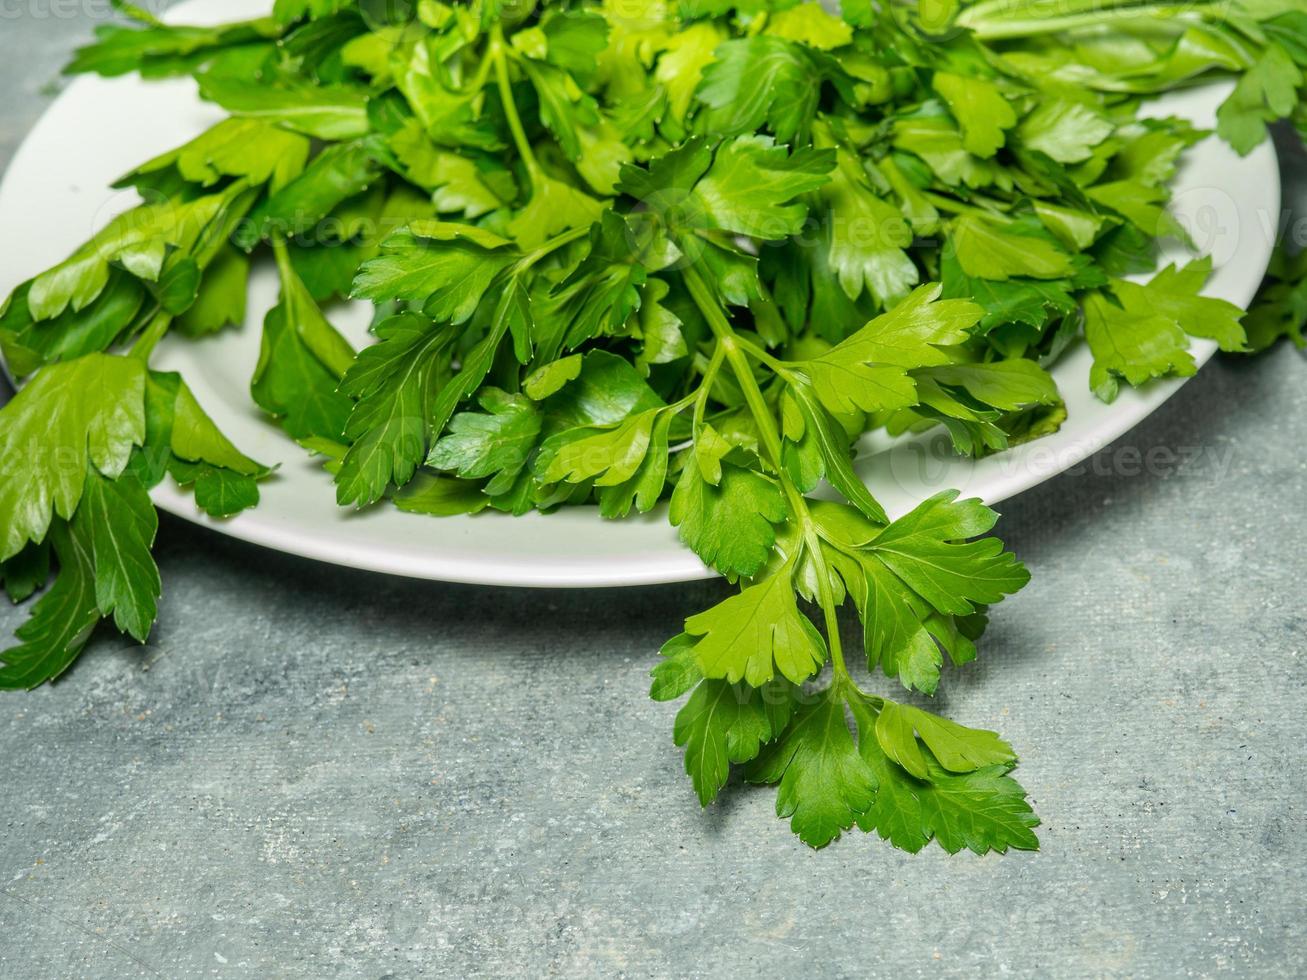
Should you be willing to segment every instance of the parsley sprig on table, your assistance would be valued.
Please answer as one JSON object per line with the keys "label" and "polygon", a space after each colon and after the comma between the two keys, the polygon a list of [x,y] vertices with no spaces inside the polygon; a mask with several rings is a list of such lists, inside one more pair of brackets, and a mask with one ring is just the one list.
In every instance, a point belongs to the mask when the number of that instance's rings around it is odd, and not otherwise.
{"label": "parsley sprig on table", "polygon": [[[0,687],[30,688],[63,674],[102,618],[144,641],[160,597],[149,489],[167,478],[194,489],[197,505],[217,518],[254,506],[270,467],[247,458],[214,426],[181,378],[149,367],[163,336],[199,337],[243,323],[250,262],[266,251],[281,277],[250,391],[255,404],[333,473],[339,504],[437,516],[595,504],[607,519],[666,505],[683,542],[740,589],[687,621],[652,673],[655,700],[683,700],[673,731],[700,802],[713,802],[733,770],[777,788],[777,809],[806,843],[821,847],[856,826],[906,849],[1034,849],[1036,819],[1012,773],[1017,756],[997,734],[953,723],[910,702],[937,691],[945,665],[973,661],[989,608],[1027,583],[1028,571],[990,535],[997,516],[980,502],[942,493],[891,521],[853,452],[862,433],[944,430],[959,453],[981,457],[1057,429],[1067,413],[1048,367],[1081,336],[1093,352],[1095,394],[1195,371],[1188,338],[1208,337],[1232,352],[1302,335],[1301,269],[1285,258],[1246,336],[1238,308],[1200,295],[1211,266],[1201,259],[1155,271],[1160,240],[1185,236],[1165,208],[1182,153],[1203,136],[1182,120],[1139,118],[1140,98],[1216,74],[1239,78],[1219,117],[1219,133],[1244,153],[1263,139],[1268,121],[1302,114],[1307,14],[1287,0],[1184,4],[1010,0],[916,5],[849,1],[837,17],[814,3],[700,0],[541,4],[277,0],[270,17],[215,28],[167,26],[123,3],[136,25],[104,28],[70,71],[190,76],[231,118],[122,179],[144,199],[60,265],[18,288],[0,315],[0,344],[11,372],[30,380],[0,415],[0,576],[16,601],[33,595],[59,570],[0,667]],[[350,296],[375,303],[374,344],[358,352],[330,324],[331,303]],[[877,670],[909,693],[898,702],[871,690]],[[840,629],[846,607],[863,626],[858,652]]]}

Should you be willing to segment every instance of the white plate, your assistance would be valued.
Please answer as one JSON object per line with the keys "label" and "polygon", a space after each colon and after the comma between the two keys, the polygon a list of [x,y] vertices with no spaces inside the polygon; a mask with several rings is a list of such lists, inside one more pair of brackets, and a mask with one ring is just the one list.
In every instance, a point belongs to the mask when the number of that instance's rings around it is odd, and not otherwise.
{"label": "white plate", "polygon": [[[357,568],[450,582],[541,587],[613,586],[687,581],[713,576],[678,540],[662,512],[622,522],[605,522],[590,508],[516,518],[495,514],[439,519],[405,515],[385,506],[357,514],[337,508],[330,477],[258,413],[248,394],[264,314],[276,300],[276,274],[264,266],[253,274],[248,323],[200,343],[168,339],[159,348],[154,366],[181,372],[217,423],[243,450],[263,462],[282,464],[278,475],[263,485],[260,507],[229,521],[213,521],[198,513],[190,497],[165,484],[153,494],[160,508],[231,536],[293,554]],[[53,104],[13,160],[0,191],[0,295],[61,260],[113,216],[136,202],[133,194],[106,190],[114,179],[148,158],[192,138],[223,117],[219,110],[198,100],[191,80],[144,82],[133,76],[114,80],[81,77]],[[1163,404],[1184,382],[1170,381],[1124,392],[1111,407],[1098,402],[1088,391],[1089,352],[1080,344],[1053,371],[1071,415],[1056,435],[979,462],[953,457],[938,435],[893,443],[872,438],[864,445],[858,468],[891,513],[900,513],[939,490],[951,487],[994,504],[1070,468],[1121,435]],[[1243,159],[1213,138],[1190,151],[1180,176],[1173,209],[1217,267],[1206,293],[1246,307],[1263,277],[1271,252],[1281,199],[1276,155],[1268,142]],[[266,13],[271,0],[194,0],[168,11],[175,22],[211,23]],[[1210,129],[1227,84],[1171,95],[1152,107],[1149,114],[1181,116]],[[333,321],[357,344],[363,344],[370,308],[357,305],[332,312]],[[1193,353],[1201,366],[1215,351],[1211,341],[1194,341]]]}

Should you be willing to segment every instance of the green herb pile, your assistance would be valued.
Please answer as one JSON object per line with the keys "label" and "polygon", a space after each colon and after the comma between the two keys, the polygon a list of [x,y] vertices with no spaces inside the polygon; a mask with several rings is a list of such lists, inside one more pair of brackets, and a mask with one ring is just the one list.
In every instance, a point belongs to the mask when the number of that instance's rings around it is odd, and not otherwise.
{"label": "green herb pile", "polygon": [[[932,0],[918,5],[848,0],[839,16],[794,0],[647,0],[538,4],[278,0],[271,17],[220,27],[169,27],[124,4],[136,24],[104,28],[69,71],[191,76],[230,119],[121,179],[144,198],[61,264],[18,288],[0,317],[0,344],[10,370],[27,384],[0,413],[0,559],[8,593],[23,601],[56,575],[0,667],[0,687],[30,688],[63,674],[102,619],[144,642],[162,586],[150,551],[158,524],[148,491],[165,479],[193,488],[197,507],[220,518],[256,505],[270,466],[246,457],[214,425],[179,376],[150,369],[151,353],[167,332],[196,338],[243,323],[251,256],[268,249],[281,273],[280,303],[267,315],[250,395],[271,421],[325,462],[343,507],[393,506],[415,514],[523,513],[591,503],[608,519],[664,504],[684,543],[740,591],[688,619],[654,671],[653,698],[684,701],[673,730],[699,801],[712,803],[736,765],[748,781],[777,785],[777,811],[806,843],[821,847],[855,826],[916,852],[933,839],[950,852],[1036,848],[1036,818],[1011,773],[1017,757],[1004,740],[870,691],[855,659],[910,692],[935,693],[944,664],[974,660],[989,608],[1027,583],[1028,571],[990,535],[997,516],[979,502],[942,493],[892,523],[852,464],[856,440],[874,428],[897,434],[943,426],[959,454],[981,456],[1056,430],[1067,414],[1047,367],[1082,337],[1094,354],[1093,392],[1110,401],[1121,387],[1193,372],[1192,335],[1237,352],[1303,336],[1305,268],[1287,258],[1246,333],[1237,307],[1199,294],[1211,268],[1203,258],[1156,271],[1159,241],[1185,234],[1165,210],[1183,151],[1205,136],[1180,119],[1141,119],[1141,98],[1222,75],[1238,79],[1219,115],[1219,135],[1246,153],[1284,116],[1306,129],[1307,15],[1301,0],[1160,4],[1115,0]],[[330,324],[331,304],[350,296],[375,302],[374,345],[357,353]],[[844,606],[862,622],[862,650],[846,649],[839,626]]]}

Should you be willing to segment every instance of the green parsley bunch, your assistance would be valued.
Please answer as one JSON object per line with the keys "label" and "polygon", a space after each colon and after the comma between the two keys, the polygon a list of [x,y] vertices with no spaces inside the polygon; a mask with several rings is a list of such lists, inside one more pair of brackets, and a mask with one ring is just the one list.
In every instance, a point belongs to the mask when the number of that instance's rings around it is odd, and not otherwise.
{"label": "green parsley bunch", "polygon": [[[250,388],[254,403],[334,473],[339,504],[438,516],[593,505],[613,520],[664,504],[683,541],[740,591],[687,621],[654,670],[653,698],[684,701],[673,731],[700,802],[710,804],[737,766],[749,781],[777,785],[777,811],[804,841],[819,848],[855,826],[916,852],[933,839],[950,852],[1036,848],[1036,819],[1011,772],[1017,756],[1001,738],[869,691],[840,632],[840,609],[851,606],[862,626],[860,659],[910,692],[935,693],[944,664],[974,660],[989,607],[1023,587],[1029,573],[990,533],[997,515],[977,501],[942,493],[892,522],[852,462],[861,435],[945,428],[957,452],[978,457],[1058,429],[1067,412],[1047,367],[1082,336],[1094,353],[1093,388],[1103,400],[1156,377],[1191,374],[1190,335],[1239,351],[1301,334],[1303,270],[1286,261],[1250,336],[1235,306],[1199,295],[1210,268],[1205,259],[1163,269],[1142,285],[1123,277],[1155,269],[1159,240],[1185,236],[1165,209],[1180,156],[1203,135],[1181,120],[1139,118],[1141,98],[1220,73],[1239,78],[1220,114],[1220,134],[1246,153],[1281,116],[1302,126],[1307,17],[1299,0],[1158,4],[1121,0],[933,0],[917,4],[847,0],[840,15],[797,0],[613,0],[509,5],[499,0],[278,0],[270,17],[212,28],[167,26],[123,3],[136,25],[104,28],[70,71],[192,76],[229,119],[121,179],[144,198],[61,264],[18,288],[0,315],[0,346],[12,373],[31,379],[0,415],[0,576],[17,601],[58,573],[0,668],[0,687],[31,688],[63,673],[103,617],[143,641],[155,619],[160,580],[150,551],[158,523],[147,492],[166,478],[194,489],[197,506],[219,518],[256,505],[268,467],[245,456],[213,425],[180,376],[151,369],[151,353],[167,332],[196,338],[243,323],[251,257],[269,251],[282,279]],[[373,301],[375,344],[357,352],[329,322],[330,304],[347,296]]]}

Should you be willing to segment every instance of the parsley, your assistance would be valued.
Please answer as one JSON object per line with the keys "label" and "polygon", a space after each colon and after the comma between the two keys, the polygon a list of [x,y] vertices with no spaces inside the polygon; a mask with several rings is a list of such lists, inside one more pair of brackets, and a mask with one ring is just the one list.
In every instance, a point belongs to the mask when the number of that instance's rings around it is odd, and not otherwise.
{"label": "parsley", "polygon": [[1268,348],[1282,337],[1288,337],[1299,348],[1307,346],[1307,340],[1303,331],[1307,323],[1307,252],[1300,251],[1294,256],[1282,248],[1274,256],[1268,274],[1268,278],[1245,319],[1249,349],[1259,351]]}
{"label": "parsley", "polygon": [[[168,331],[195,338],[243,321],[252,256],[270,250],[282,281],[251,381],[251,400],[333,474],[340,504],[438,516],[494,509],[513,515],[590,503],[612,520],[664,504],[684,544],[739,588],[717,605],[689,616],[653,671],[652,697],[683,703],[672,728],[698,801],[710,805],[737,767],[747,781],[775,786],[777,813],[814,848],[857,828],[910,851],[1035,849],[1037,819],[1012,774],[1017,754],[995,733],[956,724],[918,706],[955,669],[976,660],[991,608],[1026,585],[1028,570],[993,537],[996,513],[946,492],[891,520],[855,459],[861,434],[943,428],[960,454],[984,455],[1057,429],[1068,412],[1047,368],[1082,335],[1094,357],[1093,391],[1108,401],[1125,385],[1194,372],[1190,337],[1212,338],[1226,351],[1260,349],[1285,335],[1302,344],[1304,263],[1282,255],[1252,316],[1201,294],[1212,267],[1202,258],[1154,271],[1161,239],[1185,237],[1165,208],[1183,152],[1203,135],[1179,119],[1138,119],[1139,100],[1204,76],[1235,76],[1217,131],[1241,153],[1263,140],[1268,121],[1302,114],[1307,24],[1294,3],[1199,0],[1184,9],[1132,0],[1054,6],[1005,0],[877,7],[850,2],[838,17],[814,3],[540,4],[276,0],[268,17],[220,27],[171,27],[124,3],[136,26],[104,27],[69,71],[192,76],[230,118],[122,178],[149,201],[115,219],[63,263],[22,285],[0,310],[0,351],[26,386],[0,413],[0,577],[15,602],[45,591],[0,667],[0,688],[30,688],[61,676],[102,619],[143,642],[156,616],[161,583],[150,552],[157,526],[147,491],[170,478],[219,520],[256,505],[269,468],[247,457],[214,426],[180,376],[151,370],[151,352]],[[331,302],[349,296],[374,302],[373,344],[356,352],[331,324]],[[861,622],[860,650],[849,649],[841,615]],[[877,673],[907,693],[899,702],[873,690]]]}

